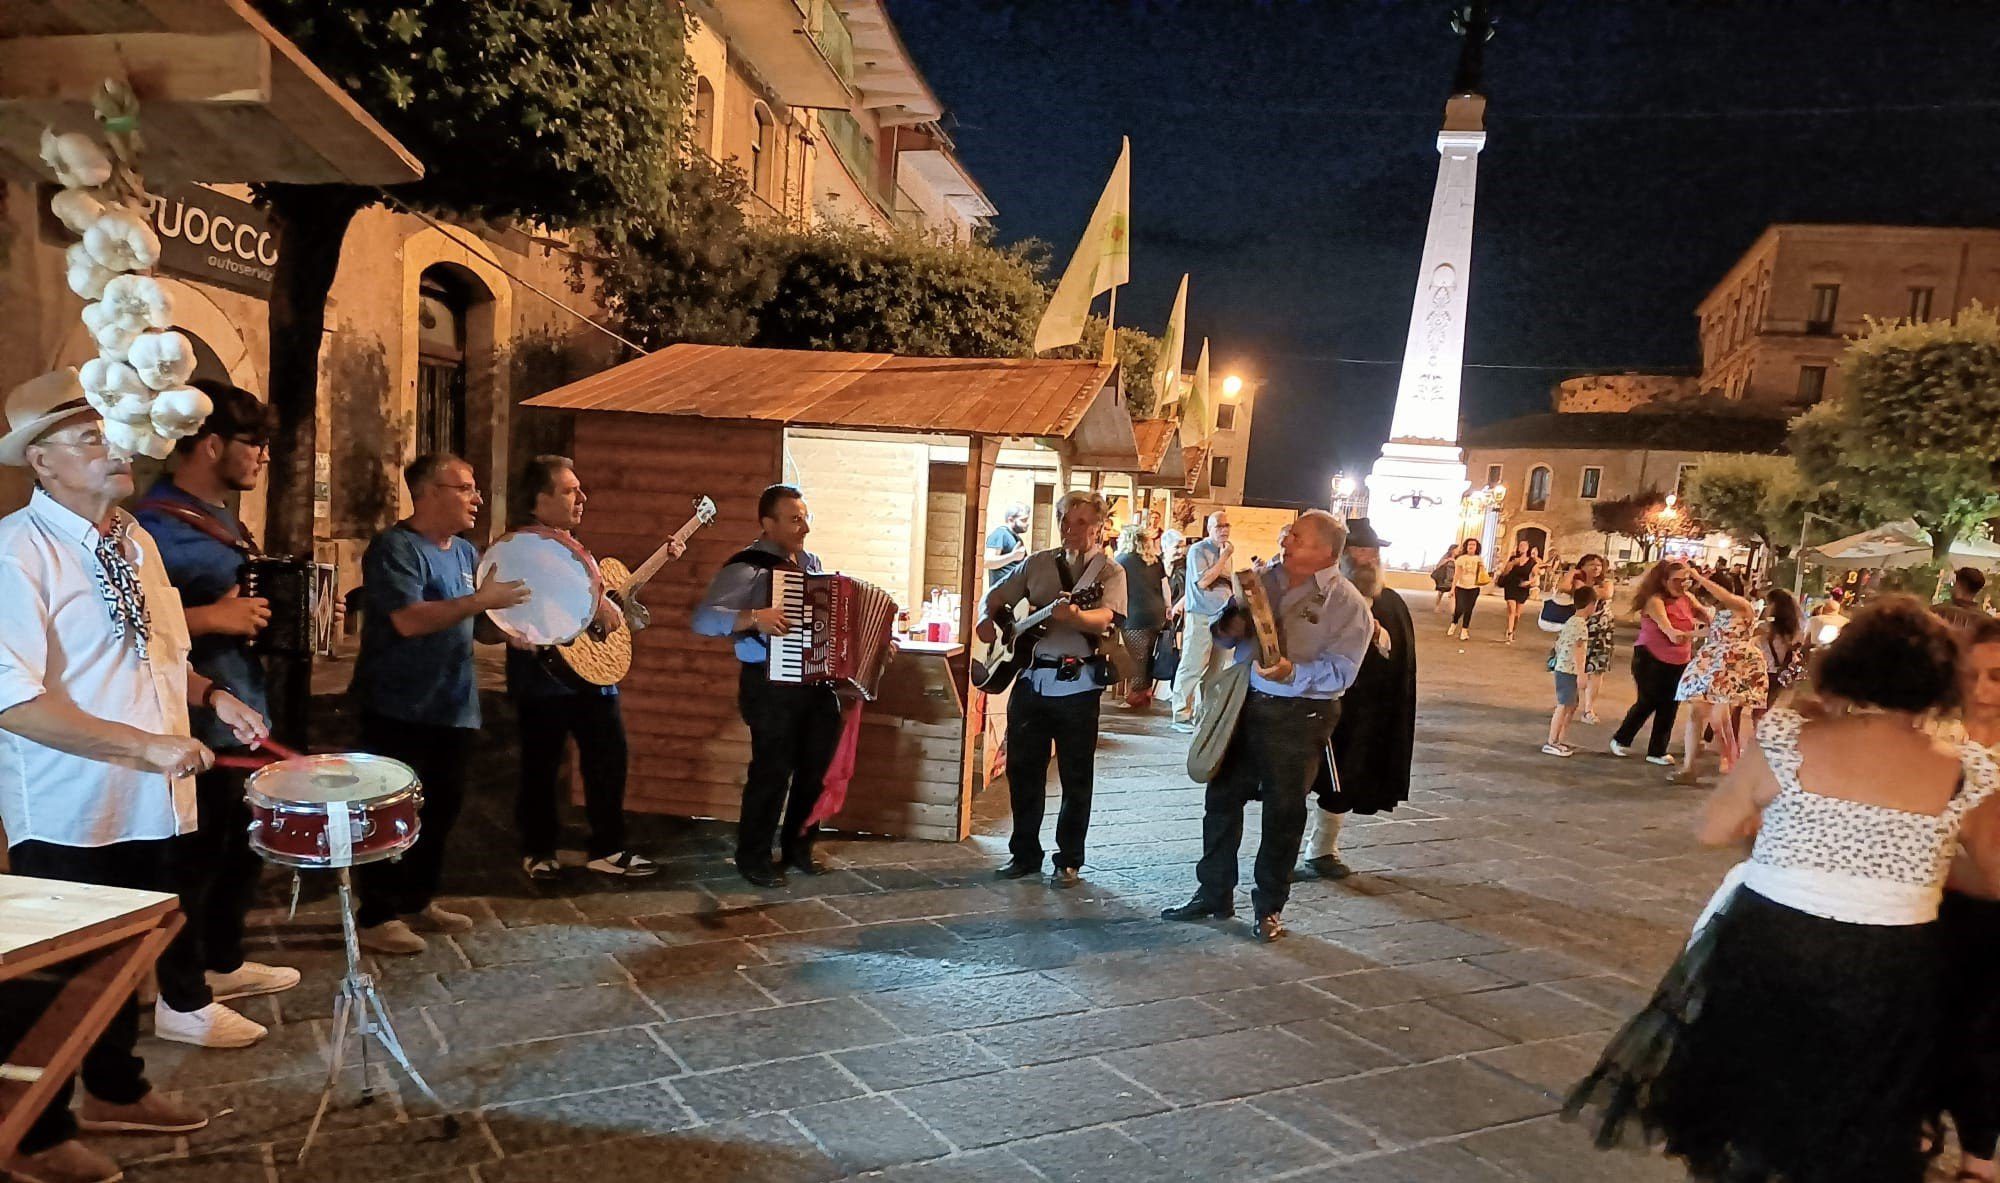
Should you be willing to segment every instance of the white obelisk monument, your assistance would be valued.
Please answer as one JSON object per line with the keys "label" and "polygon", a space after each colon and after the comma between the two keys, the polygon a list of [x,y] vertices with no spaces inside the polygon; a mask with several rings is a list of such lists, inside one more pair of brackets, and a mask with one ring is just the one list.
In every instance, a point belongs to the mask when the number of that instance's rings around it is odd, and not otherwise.
{"label": "white obelisk monument", "polygon": [[1452,24],[1462,37],[1459,67],[1437,142],[1440,161],[1413,305],[1390,437],[1368,478],[1370,521],[1389,544],[1384,557],[1391,566],[1407,569],[1428,569],[1457,538],[1468,481],[1457,439],[1477,165],[1486,137],[1483,125],[1485,103],[1479,79],[1483,45],[1492,32],[1483,0],[1473,0],[1458,11]]}

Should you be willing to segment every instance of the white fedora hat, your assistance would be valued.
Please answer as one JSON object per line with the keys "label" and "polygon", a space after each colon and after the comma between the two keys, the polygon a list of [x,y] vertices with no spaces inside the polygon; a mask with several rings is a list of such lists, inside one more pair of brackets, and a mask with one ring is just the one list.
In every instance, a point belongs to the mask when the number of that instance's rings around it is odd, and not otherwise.
{"label": "white fedora hat", "polygon": [[85,397],[76,369],[65,367],[16,386],[5,397],[5,414],[8,430],[0,440],[0,465],[24,466],[26,448],[61,422],[83,415],[98,416]]}

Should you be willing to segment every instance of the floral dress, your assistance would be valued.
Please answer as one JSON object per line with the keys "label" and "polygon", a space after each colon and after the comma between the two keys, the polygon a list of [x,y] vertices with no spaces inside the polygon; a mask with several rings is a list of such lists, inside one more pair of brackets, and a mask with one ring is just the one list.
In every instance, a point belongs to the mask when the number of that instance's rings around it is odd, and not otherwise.
{"label": "floral dress", "polygon": [[1731,609],[1716,610],[1704,642],[1684,671],[1676,695],[1678,701],[1696,701],[1761,708],[1767,705],[1769,686],[1769,667],[1761,647],[1754,637],[1754,618],[1739,618]]}
{"label": "floral dress", "polygon": [[1585,674],[1602,674],[1609,670],[1615,646],[1615,622],[1609,607],[1596,612],[1588,618],[1585,663]]}

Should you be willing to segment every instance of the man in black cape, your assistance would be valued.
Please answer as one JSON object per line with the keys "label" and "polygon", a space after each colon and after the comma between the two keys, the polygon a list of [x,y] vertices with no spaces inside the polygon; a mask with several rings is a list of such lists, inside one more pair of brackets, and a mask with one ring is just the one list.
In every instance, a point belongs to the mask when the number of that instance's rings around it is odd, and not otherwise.
{"label": "man in black cape", "polygon": [[1341,559],[1342,573],[1370,600],[1377,627],[1376,640],[1342,699],[1340,717],[1329,744],[1331,767],[1322,767],[1316,787],[1318,826],[1306,853],[1305,872],[1329,879],[1344,878],[1353,872],[1339,856],[1338,838],[1344,814],[1388,811],[1409,797],[1416,708],[1416,653],[1412,620],[1402,595],[1384,585],[1379,555],[1387,542],[1376,535],[1367,518],[1348,519],[1349,537]]}

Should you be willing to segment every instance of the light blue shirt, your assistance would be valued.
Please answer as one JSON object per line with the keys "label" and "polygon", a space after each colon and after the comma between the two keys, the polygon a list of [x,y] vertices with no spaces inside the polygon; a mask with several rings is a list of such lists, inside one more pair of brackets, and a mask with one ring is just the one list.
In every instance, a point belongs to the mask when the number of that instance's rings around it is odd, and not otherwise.
{"label": "light blue shirt", "polygon": [[[763,663],[769,655],[768,643],[755,629],[739,631],[735,625],[739,611],[771,607],[771,572],[745,563],[733,562],[722,567],[713,578],[692,616],[692,629],[697,635],[732,638],[735,656],[745,664]],[[790,556],[775,543],[759,537],[749,548],[789,560]],[[822,570],[816,555],[806,552],[798,555],[798,565],[808,573]]]}
{"label": "light blue shirt", "polygon": [[1190,614],[1211,620],[1221,615],[1231,595],[1231,585],[1226,577],[1205,588],[1199,586],[1201,580],[1220,559],[1220,546],[1205,538],[1190,546],[1187,557],[1188,571],[1185,588],[1186,609]]}
{"label": "light blue shirt", "polygon": [[[1260,575],[1273,608],[1282,650],[1295,666],[1291,680],[1282,683],[1268,680],[1251,667],[1251,689],[1275,697],[1300,697],[1327,700],[1338,698],[1352,682],[1374,639],[1376,625],[1367,599],[1331,565],[1289,590],[1282,563],[1272,563]],[[1233,644],[1236,661],[1254,661],[1255,643],[1247,638]]]}

